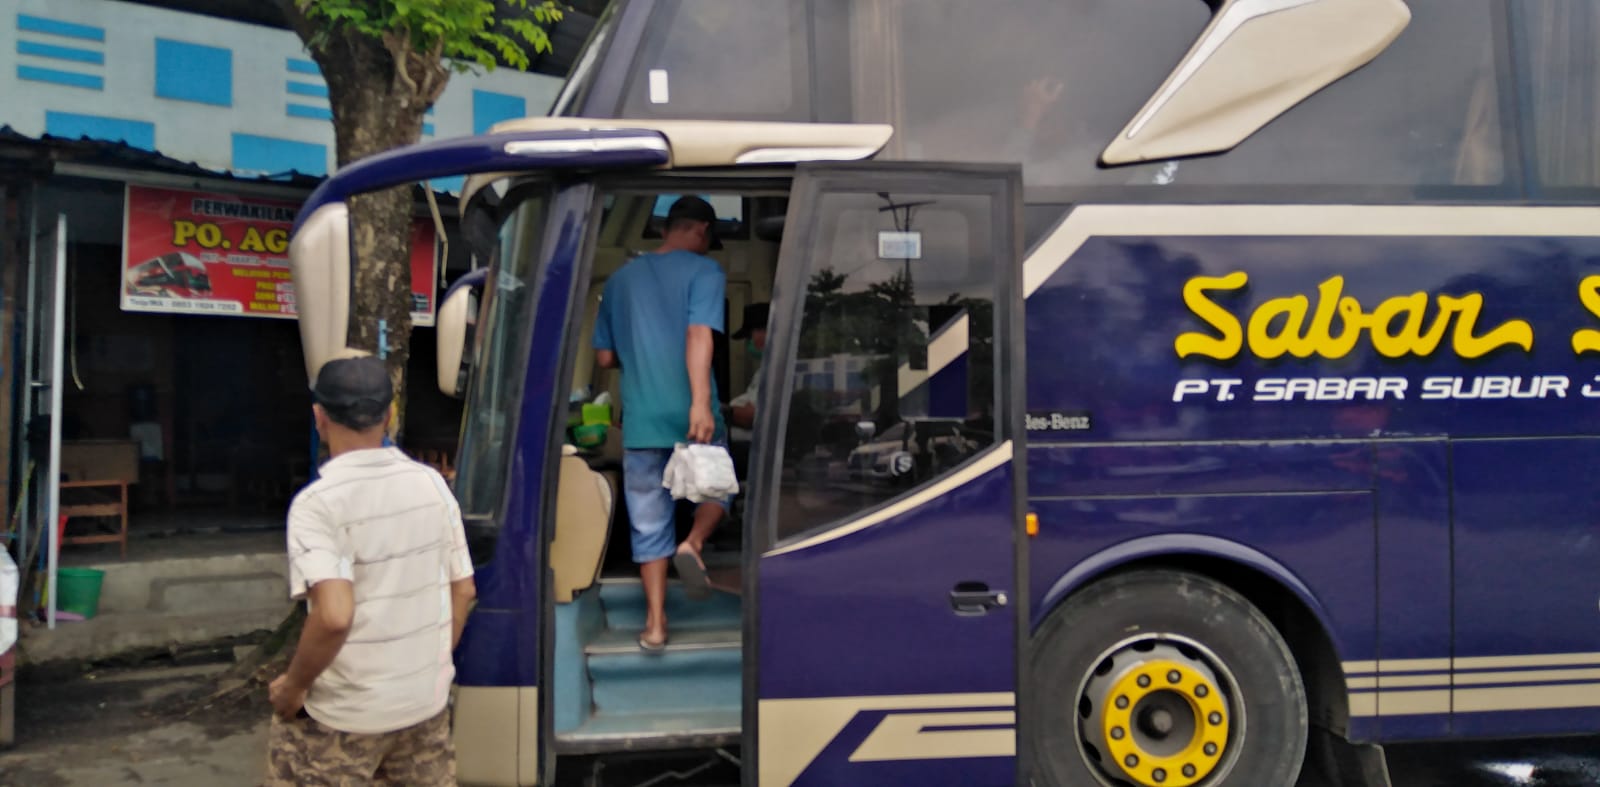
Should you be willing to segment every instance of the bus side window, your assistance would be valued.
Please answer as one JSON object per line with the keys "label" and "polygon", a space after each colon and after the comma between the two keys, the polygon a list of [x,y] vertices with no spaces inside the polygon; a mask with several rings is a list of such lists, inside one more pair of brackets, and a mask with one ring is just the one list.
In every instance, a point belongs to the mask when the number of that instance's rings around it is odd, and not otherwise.
{"label": "bus side window", "polygon": [[[1098,157],[1160,87],[1207,27],[1211,9],[1201,0],[1017,0],[1000,13],[992,5],[833,0],[823,3],[848,20],[850,73],[819,85],[819,91],[850,94],[854,120],[893,123],[898,131],[882,158],[1023,162],[1030,191],[1109,186],[1301,186],[1418,188],[1503,186],[1510,174],[1506,112],[1510,93],[1498,30],[1504,7],[1493,0],[1408,0],[1412,21],[1394,42],[1371,63],[1303,100],[1225,153],[1209,157],[1101,168]],[[1591,3],[1534,0],[1554,29],[1562,16],[1575,22],[1559,34],[1574,58],[1581,54],[1596,11]],[[1565,97],[1592,96],[1593,77],[1555,88]],[[1580,106],[1552,96],[1546,106]],[[957,49],[971,56],[951,60],[944,53]],[[1223,44],[1249,46],[1244,36]]]}
{"label": "bus side window", "polygon": [[1600,187],[1600,69],[1600,60],[1595,53],[1595,42],[1600,39],[1600,5],[1588,0],[1523,0],[1513,5],[1517,35],[1518,71],[1527,101],[1529,132],[1525,144],[1532,146],[1532,170],[1529,176],[1546,189]]}

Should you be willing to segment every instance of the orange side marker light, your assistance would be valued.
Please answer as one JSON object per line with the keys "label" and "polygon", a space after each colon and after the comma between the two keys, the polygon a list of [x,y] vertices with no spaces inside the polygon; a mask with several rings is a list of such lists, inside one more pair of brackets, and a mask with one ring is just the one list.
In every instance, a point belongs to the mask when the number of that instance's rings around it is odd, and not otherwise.
{"label": "orange side marker light", "polygon": [[1026,532],[1029,537],[1036,537],[1039,532],[1039,521],[1037,513],[1028,513],[1025,518]]}

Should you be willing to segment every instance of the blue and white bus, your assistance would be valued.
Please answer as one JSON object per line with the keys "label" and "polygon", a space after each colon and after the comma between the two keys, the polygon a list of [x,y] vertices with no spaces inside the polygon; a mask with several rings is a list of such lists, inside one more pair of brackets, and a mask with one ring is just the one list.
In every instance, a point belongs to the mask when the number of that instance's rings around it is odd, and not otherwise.
{"label": "blue and white bus", "polygon": [[[453,287],[439,316],[441,387],[467,400],[456,484],[480,567],[479,599],[457,656],[456,736],[464,784],[540,784],[567,755],[738,746],[746,784],[1201,785],[1385,784],[1385,742],[1588,733],[1600,727],[1600,504],[1590,472],[1600,461],[1600,5],[1576,0],[627,0],[602,20],[550,116],[505,122],[486,135],[423,144],[354,164],[332,177],[305,205],[292,245],[308,372],[345,346],[351,260],[346,199],[362,191],[465,174],[460,222],[482,270]],[[628,525],[616,486],[623,400],[605,442],[581,449],[568,426],[574,404],[618,387],[588,349],[601,286],[633,253],[652,249],[664,202],[690,192],[718,205],[730,323],[752,302],[772,304],[764,361],[724,347],[716,369],[724,393],[762,382],[740,507],[711,561],[729,590],[700,605],[669,595],[674,637],[664,656],[638,652],[642,594],[620,546]]]}

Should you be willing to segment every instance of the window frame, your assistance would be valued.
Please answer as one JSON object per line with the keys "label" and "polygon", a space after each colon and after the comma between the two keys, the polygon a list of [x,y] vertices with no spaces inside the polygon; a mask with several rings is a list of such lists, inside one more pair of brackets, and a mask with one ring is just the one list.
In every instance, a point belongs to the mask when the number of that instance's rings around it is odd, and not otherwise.
{"label": "window frame", "polygon": [[[507,358],[518,359],[517,374],[512,374],[504,401],[505,420],[503,424],[501,457],[495,472],[495,481],[483,495],[485,502],[493,501],[488,510],[469,510],[465,500],[461,501],[461,515],[466,523],[503,530],[500,518],[507,505],[510,493],[509,473],[521,424],[526,387],[526,364],[533,345],[533,321],[526,310],[536,308],[542,291],[542,270],[549,240],[546,231],[551,205],[562,191],[561,185],[547,178],[523,177],[514,179],[496,208],[497,232],[503,232],[506,226],[530,200],[543,198],[545,203],[536,217],[539,235],[532,251],[534,255],[523,284],[527,289],[525,309],[505,325],[515,331],[507,352]],[[460,446],[456,460],[458,472],[466,455],[468,431],[477,395],[481,376],[488,374],[483,357],[493,326],[489,318],[496,299],[494,284],[504,263],[503,249],[497,248],[495,258],[489,269],[479,309],[481,313],[472,351],[474,367],[464,400]],[[454,491],[459,501],[464,495],[458,481]],[[483,475],[481,467],[474,475]]]}

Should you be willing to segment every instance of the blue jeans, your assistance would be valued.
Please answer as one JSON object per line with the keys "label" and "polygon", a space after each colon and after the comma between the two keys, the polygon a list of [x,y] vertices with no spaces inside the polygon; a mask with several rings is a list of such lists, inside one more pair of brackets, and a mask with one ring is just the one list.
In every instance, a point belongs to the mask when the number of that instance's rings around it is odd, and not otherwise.
{"label": "blue jeans", "polygon": [[[670,557],[676,552],[674,518],[676,503],[669,490],[662,486],[664,472],[674,449],[626,449],[623,456],[624,486],[625,500],[630,519],[632,555],[634,562],[641,564]],[[730,510],[731,498],[718,501],[708,501],[721,505],[725,512]]]}

